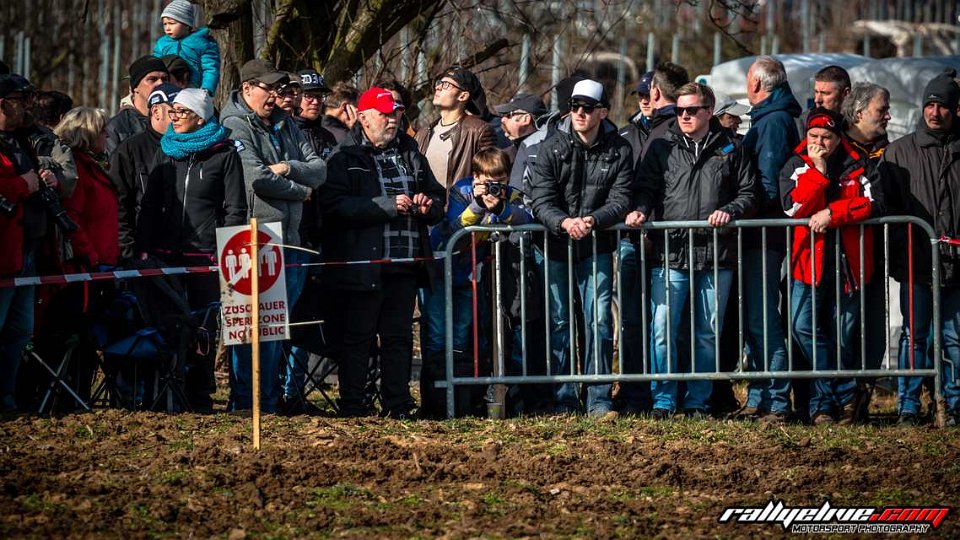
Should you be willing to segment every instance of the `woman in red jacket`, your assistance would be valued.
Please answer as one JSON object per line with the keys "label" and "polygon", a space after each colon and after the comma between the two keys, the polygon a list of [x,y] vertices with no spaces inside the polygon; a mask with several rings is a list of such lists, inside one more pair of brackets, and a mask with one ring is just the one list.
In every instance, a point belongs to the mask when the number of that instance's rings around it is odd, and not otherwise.
{"label": "woman in red jacket", "polygon": [[68,214],[79,227],[70,237],[74,262],[88,270],[116,266],[120,257],[118,234],[118,203],[115,190],[106,171],[107,158],[105,154],[106,134],[105,128],[107,117],[103,110],[87,107],[79,107],[71,110],[63,118],[55,130],[56,135],[73,150],[76,161],[78,178],[75,191],[65,202],[64,206]]}
{"label": "woman in red jacket", "polygon": [[[863,260],[860,256],[860,227],[843,227],[884,214],[883,197],[876,168],[852,147],[842,134],[842,116],[819,106],[808,113],[806,136],[782,169],[780,183],[784,210],[790,217],[809,219],[807,224],[794,227],[791,258],[792,302],[794,334],[807,360],[819,371],[854,369],[858,365],[853,356],[855,333],[859,318],[862,287],[871,280],[873,272],[873,237],[871,227],[864,228]],[[852,422],[856,407],[855,398],[856,382],[849,377],[811,380],[810,416],[814,424],[831,423],[838,419],[843,423]]]}

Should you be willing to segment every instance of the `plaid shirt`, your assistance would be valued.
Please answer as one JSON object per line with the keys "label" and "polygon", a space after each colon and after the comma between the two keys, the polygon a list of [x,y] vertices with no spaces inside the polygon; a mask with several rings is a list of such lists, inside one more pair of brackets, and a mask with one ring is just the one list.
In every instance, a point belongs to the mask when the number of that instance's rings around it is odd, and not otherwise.
{"label": "plaid shirt", "polygon": [[[403,193],[413,198],[416,188],[414,178],[408,173],[408,166],[394,145],[381,151],[377,151],[373,154],[377,168],[382,194],[392,198]],[[414,257],[418,255],[419,247],[419,232],[413,217],[407,214],[395,216],[384,230],[384,258],[391,259]]]}

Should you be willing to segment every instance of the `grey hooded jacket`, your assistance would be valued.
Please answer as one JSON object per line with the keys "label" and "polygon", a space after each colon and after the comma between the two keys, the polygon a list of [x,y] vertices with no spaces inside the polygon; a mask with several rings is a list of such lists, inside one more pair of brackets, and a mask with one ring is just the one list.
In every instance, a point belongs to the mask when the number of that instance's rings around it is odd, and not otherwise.
{"label": "grey hooded jacket", "polygon": [[[281,222],[286,244],[301,245],[299,233],[303,210],[303,202],[310,192],[326,181],[326,164],[316,153],[294,121],[277,106],[269,118],[271,128],[267,127],[247,104],[240,97],[238,91],[233,91],[221,114],[221,124],[227,128],[241,158],[247,194],[248,214],[264,222]],[[270,172],[269,166],[285,161],[290,167],[290,171],[285,177]]]}

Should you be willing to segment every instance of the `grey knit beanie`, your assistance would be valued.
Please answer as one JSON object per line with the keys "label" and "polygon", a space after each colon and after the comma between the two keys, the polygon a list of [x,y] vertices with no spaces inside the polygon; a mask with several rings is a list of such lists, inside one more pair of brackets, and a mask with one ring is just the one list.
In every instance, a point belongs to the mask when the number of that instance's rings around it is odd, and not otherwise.
{"label": "grey knit beanie", "polygon": [[192,28],[196,28],[197,7],[186,0],[174,0],[161,12],[161,18],[170,18],[180,22]]}

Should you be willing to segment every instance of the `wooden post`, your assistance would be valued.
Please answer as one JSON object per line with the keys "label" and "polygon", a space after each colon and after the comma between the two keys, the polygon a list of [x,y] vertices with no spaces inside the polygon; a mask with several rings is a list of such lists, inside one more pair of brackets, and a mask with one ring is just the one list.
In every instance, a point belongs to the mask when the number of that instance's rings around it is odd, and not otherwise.
{"label": "wooden post", "polygon": [[252,368],[253,443],[254,449],[260,450],[260,373],[259,298],[259,242],[257,218],[250,218],[251,240],[251,259],[252,263],[251,276],[252,324],[251,330]]}

